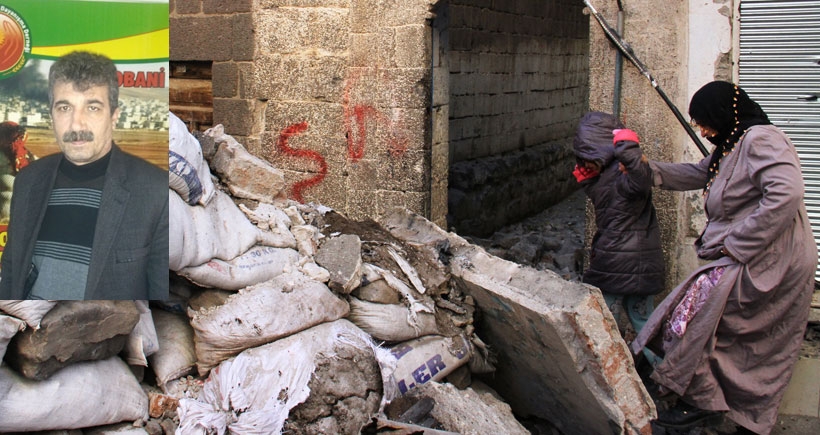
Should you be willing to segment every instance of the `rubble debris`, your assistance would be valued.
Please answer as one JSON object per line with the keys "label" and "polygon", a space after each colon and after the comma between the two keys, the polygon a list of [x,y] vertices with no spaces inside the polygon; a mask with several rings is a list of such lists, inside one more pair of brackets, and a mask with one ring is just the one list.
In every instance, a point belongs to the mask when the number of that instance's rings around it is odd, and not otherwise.
{"label": "rubble debris", "polygon": [[[169,185],[171,224],[169,298],[143,306],[130,308],[130,326],[119,329],[100,320],[98,328],[120,331],[121,342],[81,346],[70,324],[60,333],[50,317],[61,315],[65,302],[32,301],[23,307],[0,303],[0,310],[12,318],[12,338],[0,371],[0,387],[21,382],[40,394],[71,371],[113,360],[127,371],[128,385],[142,388],[133,399],[110,383],[106,404],[131,411],[119,413],[108,410],[108,418],[52,424],[63,431],[82,426],[86,433],[211,434],[279,433],[284,427],[289,433],[469,433],[477,425],[507,424],[494,432],[507,433],[520,427],[510,413],[547,419],[569,433],[644,433],[654,410],[597,289],[565,281],[555,275],[504,261],[404,209],[380,220],[354,221],[321,205],[296,203],[258,185],[244,189],[249,173],[277,173],[265,161],[248,158],[218,126],[198,140],[202,150],[172,157],[183,187]],[[61,369],[43,371],[35,382],[19,375],[22,348],[15,347],[41,325],[49,345],[66,339],[58,354],[69,354]],[[423,392],[428,397],[413,409],[422,419],[387,413],[392,406]],[[0,412],[14,430],[38,430],[42,427],[19,414],[5,414],[8,404],[0,396]],[[81,412],[99,407],[90,394],[90,403],[72,404]],[[196,196],[195,187],[212,182],[212,194]],[[97,301],[77,301],[77,305],[93,311]],[[484,394],[483,379],[501,394]],[[96,327],[82,337],[99,343]],[[92,350],[100,361],[78,362]],[[230,154],[242,162],[217,161]],[[215,160],[223,169],[209,172]],[[481,417],[466,418],[478,408]],[[127,352],[120,352],[129,337]]]}
{"label": "rubble debris", "polygon": [[517,415],[538,417],[550,421],[565,433],[651,433],[650,421],[656,416],[655,406],[632,365],[631,356],[598,289],[579,283],[565,281],[552,272],[535,270],[489,255],[481,248],[452,233],[447,233],[427,220],[399,208],[381,220],[384,227],[413,243],[441,245],[440,238],[448,238],[451,256],[449,263],[454,282],[475,299],[476,307],[482,313],[475,328],[482,330],[483,339],[492,344],[498,357],[496,369],[486,382],[507,399]]}
{"label": "rubble debris", "polygon": [[388,406],[385,412],[388,417],[400,422],[413,423],[426,427],[445,430],[465,435],[493,434],[530,435],[529,431],[517,421],[509,406],[497,397],[485,385],[479,390],[470,387],[461,390],[448,383],[431,382],[421,386],[402,398],[395,401]]}
{"label": "rubble debris", "polygon": [[43,380],[62,368],[80,361],[104,359],[117,354],[124,348],[129,335],[139,320],[139,311],[133,301],[60,301],[42,318],[40,330],[28,329],[16,335],[9,344],[5,361],[13,368],[27,378],[37,380]]}

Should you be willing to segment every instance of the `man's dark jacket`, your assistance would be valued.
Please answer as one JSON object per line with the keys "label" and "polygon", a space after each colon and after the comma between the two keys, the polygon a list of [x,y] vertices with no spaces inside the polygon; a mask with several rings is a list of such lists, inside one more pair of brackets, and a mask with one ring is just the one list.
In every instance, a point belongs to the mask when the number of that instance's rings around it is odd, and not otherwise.
{"label": "man's dark jacket", "polygon": [[[168,299],[168,221],[167,172],[139,158],[123,152],[117,145],[113,145],[105,179],[95,232],[85,296],[86,300],[117,299]],[[63,154],[57,153],[33,162],[22,170],[15,179],[11,205],[7,244],[3,252],[0,285],[0,299],[26,300],[25,282],[30,269],[34,247]]]}
{"label": "man's dark jacket", "polygon": [[[589,269],[585,271],[583,282],[597,286],[602,292],[619,295],[645,295],[658,293],[664,289],[664,263],[658,220],[652,200],[652,174],[648,163],[642,160],[642,153],[637,142],[622,141],[613,147],[613,129],[623,128],[619,121],[611,115],[601,112],[590,112],[582,118],[573,144],[576,157],[599,163],[602,169],[597,177],[585,180],[581,183],[587,196],[595,207],[596,232],[592,240]],[[627,173],[619,171],[619,162],[623,164]]]}

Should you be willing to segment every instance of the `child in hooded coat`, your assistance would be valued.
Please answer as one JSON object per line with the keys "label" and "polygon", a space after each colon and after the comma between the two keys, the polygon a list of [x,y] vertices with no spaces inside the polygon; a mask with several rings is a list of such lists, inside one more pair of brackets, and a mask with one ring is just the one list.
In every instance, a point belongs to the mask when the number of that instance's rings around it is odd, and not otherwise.
{"label": "child in hooded coat", "polygon": [[583,282],[599,287],[620,328],[620,306],[624,308],[630,322],[636,333],[640,331],[654,308],[653,296],[664,289],[665,270],[657,216],[652,200],[652,174],[647,158],[643,156],[637,135],[624,127],[616,117],[602,112],[589,112],[581,119],[573,145],[578,164],[573,173],[594,206],[596,229],[591,245],[589,268],[584,273]]}

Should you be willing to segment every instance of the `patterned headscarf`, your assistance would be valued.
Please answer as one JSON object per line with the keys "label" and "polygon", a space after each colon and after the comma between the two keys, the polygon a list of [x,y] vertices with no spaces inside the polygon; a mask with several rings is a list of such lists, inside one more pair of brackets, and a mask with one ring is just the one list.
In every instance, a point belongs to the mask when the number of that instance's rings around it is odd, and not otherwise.
{"label": "patterned headscarf", "polygon": [[766,114],[760,106],[748,96],[744,90],[733,83],[722,81],[714,81],[705,85],[694,94],[689,105],[689,114],[692,120],[699,125],[713,129],[718,133],[714,136],[707,139],[717,147],[713,152],[708,169],[707,183],[704,192],[708,192],[714,179],[717,175],[722,158],[732,152],[738,141],[749,127],[756,125],[771,124]]}

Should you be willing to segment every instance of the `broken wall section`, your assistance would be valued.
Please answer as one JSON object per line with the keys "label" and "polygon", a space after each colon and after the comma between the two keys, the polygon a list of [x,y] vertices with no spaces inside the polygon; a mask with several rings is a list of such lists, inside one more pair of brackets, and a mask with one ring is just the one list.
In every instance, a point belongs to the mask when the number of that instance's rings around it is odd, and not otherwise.
{"label": "broken wall section", "polygon": [[392,234],[411,243],[435,249],[445,249],[452,255],[448,260],[454,285],[473,298],[477,307],[476,330],[497,356],[495,372],[485,381],[507,401],[518,416],[527,417],[533,416],[550,421],[563,433],[606,434],[651,434],[650,420],[656,417],[655,405],[634,368],[631,356],[598,289],[580,283],[566,281],[550,271],[539,271],[492,256],[453,233],[447,233],[429,222],[399,209],[381,221]]}

